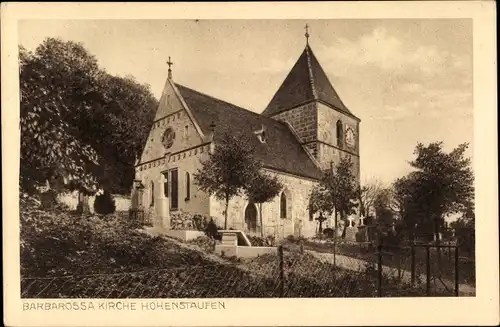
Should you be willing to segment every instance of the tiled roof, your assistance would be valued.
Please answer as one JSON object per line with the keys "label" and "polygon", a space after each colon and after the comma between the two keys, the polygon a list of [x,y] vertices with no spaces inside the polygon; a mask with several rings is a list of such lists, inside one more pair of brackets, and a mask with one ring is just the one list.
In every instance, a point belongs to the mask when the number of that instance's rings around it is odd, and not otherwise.
{"label": "tiled roof", "polygon": [[[210,124],[215,123],[215,142],[217,142],[217,126],[225,126],[234,135],[248,139],[255,148],[257,158],[263,163],[264,167],[304,177],[316,179],[321,178],[321,172],[311,159],[288,126],[284,123],[201,93],[181,85],[175,84],[178,90],[191,111],[196,121],[206,136],[211,132]],[[263,125],[266,130],[266,143],[260,142],[254,132],[260,130]]]}
{"label": "tiled roof", "polygon": [[317,100],[322,101],[342,112],[352,116],[353,115],[344,104],[333,87],[310,47],[306,45],[305,49],[264,111],[263,114],[267,116],[272,116],[278,113],[309,101]]}

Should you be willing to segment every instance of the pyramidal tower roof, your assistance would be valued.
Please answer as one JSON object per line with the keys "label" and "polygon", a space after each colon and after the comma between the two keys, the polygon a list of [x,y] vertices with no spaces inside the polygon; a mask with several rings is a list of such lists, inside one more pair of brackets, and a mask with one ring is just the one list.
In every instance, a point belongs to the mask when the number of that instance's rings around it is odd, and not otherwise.
{"label": "pyramidal tower roof", "polygon": [[262,114],[267,116],[271,116],[287,110],[304,103],[312,101],[319,101],[333,107],[338,110],[351,116],[354,116],[347,108],[341,100],[318,61],[309,45],[306,43],[306,47],[274,96]]}

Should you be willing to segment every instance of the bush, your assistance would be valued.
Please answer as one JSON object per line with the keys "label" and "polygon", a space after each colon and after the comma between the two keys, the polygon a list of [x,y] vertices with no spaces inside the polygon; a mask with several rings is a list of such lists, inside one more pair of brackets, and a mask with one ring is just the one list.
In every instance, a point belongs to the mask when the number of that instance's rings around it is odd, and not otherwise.
{"label": "bush", "polygon": [[94,204],[94,211],[99,214],[106,215],[110,214],[115,212],[116,208],[115,201],[112,196],[108,191],[104,191],[103,194],[99,195],[96,196]]}
{"label": "bush", "polygon": [[147,268],[161,269],[163,267],[173,268],[206,263],[205,259],[196,251],[181,248],[173,242],[160,237],[152,237],[134,228],[126,214],[115,213],[108,215],[106,219],[101,219],[97,216],[91,214],[82,216],[68,211],[40,210],[36,201],[29,199],[22,198],[20,207],[21,251],[21,277],[47,277],[72,275],[110,273],[139,270]]}
{"label": "bush", "polygon": [[323,230],[323,234],[328,238],[333,238],[334,236],[334,229],[330,228],[327,228]]}
{"label": "bush", "polygon": [[186,243],[191,244],[193,244],[199,247],[205,252],[209,253],[213,253],[215,244],[213,239],[206,236],[200,236],[195,239],[187,241]]}
{"label": "bush", "polygon": [[57,193],[55,190],[49,189],[48,191],[41,193],[40,192],[40,197],[41,207],[45,209],[48,209],[56,207],[58,203],[57,200]]}
{"label": "bush", "polygon": [[210,218],[210,220],[207,224],[204,233],[205,231],[205,235],[213,239],[220,240],[221,238],[221,236],[218,231],[219,229],[214,220],[212,219],[214,218]]}

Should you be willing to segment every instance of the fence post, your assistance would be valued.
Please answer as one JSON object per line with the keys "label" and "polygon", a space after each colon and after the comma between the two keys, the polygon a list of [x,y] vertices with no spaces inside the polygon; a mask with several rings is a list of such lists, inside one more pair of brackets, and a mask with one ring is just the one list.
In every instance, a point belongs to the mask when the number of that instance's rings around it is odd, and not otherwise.
{"label": "fence post", "polygon": [[377,269],[378,275],[378,297],[382,297],[382,244],[378,244],[377,258],[378,265]]}
{"label": "fence post", "polygon": [[281,244],[278,248],[279,264],[279,297],[283,297],[284,293],[284,260],[283,247]]}
{"label": "fence post", "polygon": [[426,245],[426,288],[427,296],[430,296],[431,294],[431,274],[430,255],[430,245]]}
{"label": "fence post", "polygon": [[455,259],[455,296],[458,297],[459,295],[459,253],[458,246],[456,246],[455,249],[455,255],[454,253]]}
{"label": "fence post", "polygon": [[412,242],[411,247],[411,284],[413,288],[415,285],[415,275],[416,271],[415,262],[415,246]]}

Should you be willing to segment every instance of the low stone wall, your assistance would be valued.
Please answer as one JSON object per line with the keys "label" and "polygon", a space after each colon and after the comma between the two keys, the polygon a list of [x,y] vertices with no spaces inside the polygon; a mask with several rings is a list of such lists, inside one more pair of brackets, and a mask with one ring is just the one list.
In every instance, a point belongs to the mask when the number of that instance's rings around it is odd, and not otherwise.
{"label": "low stone wall", "polygon": [[200,231],[190,230],[166,230],[162,232],[162,233],[167,236],[180,240],[185,242],[186,241],[192,240],[205,235],[204,232]]}
{"label": "low stone wall", "polygon": [[250,247],[238,246],[237,249],[237,257],[242,258],[250,258],[259,256],[267,254],[276,254],[278,248],[276,247],[256,247],[252,246]]}
{"label": "low stone wall", "polygon": [[[76,210],[78,203],[78,193],[76,190],[75,192],[58,194],[57,198],[58,202],[59,202],[67,206],[72,210]],[[128,211],[131,205],[131,201],[129,196],[117,195],[113,195],[114,201],[115,199],[116,211]],[[94,211],[95,196],[89,196],[89,208],[91,213],[95,212]]]}
{"label": "low stone wall", "polygon": [[215,254],[222,255],[227,256],[225,257],[230,257],[234,256],[238,258],[252,258],[260,256],[267,254],[277,254],[277,247],[265,247],[243,246],[237,246],[217,244],[215,247]]}

